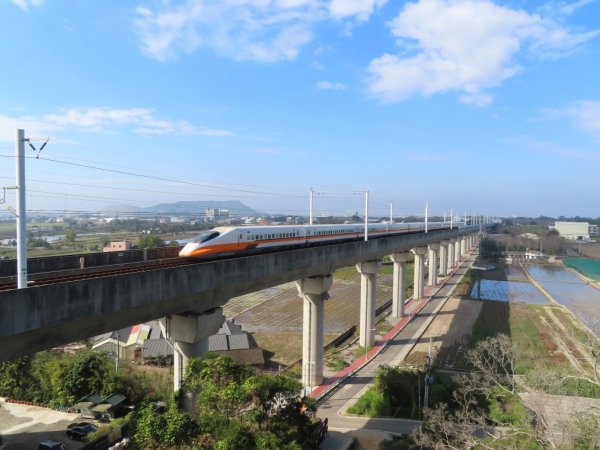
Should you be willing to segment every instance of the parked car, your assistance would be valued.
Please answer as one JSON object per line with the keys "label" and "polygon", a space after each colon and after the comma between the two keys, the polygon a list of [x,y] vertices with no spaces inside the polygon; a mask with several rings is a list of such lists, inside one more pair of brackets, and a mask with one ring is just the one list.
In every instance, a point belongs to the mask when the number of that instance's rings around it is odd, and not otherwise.
{"label": "parked car", "polygon": [[66,432],[67,437],[76,440],[81,440],[90,433],[97,431],[98,427],[94,424],[87,422],[81,422],[77,423],[73,423],[68,426]]}
{"label": "parked car", "polygon": [[43,441],[38,445],[38,450],[65,450],[65,446],[61,442],[48,439]]}

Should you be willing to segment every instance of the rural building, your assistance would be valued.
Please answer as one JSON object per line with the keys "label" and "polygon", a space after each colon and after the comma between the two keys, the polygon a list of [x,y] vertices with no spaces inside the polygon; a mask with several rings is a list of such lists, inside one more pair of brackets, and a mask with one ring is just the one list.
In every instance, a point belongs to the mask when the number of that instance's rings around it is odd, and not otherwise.
{"label": "rural building", "polygon": [[132,241],[125,239],[126,240],[118,241],[112,241],[104,247],[103,248],[103,252],[112,252],[127,251],[131,249],[133,244],[132,245]]}
{"label": "rural building", "polygon": [[555,226],[550,228],[557,230],[562,237],[567,239],[576,240],[589,240],[591,235],[596,235],[598,231],[598,226],[594,225],[591,225],[587,222],[555,222]]}
{"label": "rural building", "polygon": [[206,215],[209,220],[216,221],[228,219],[230,215],[230,213],[228,209],[216,208],[206,208]]}
{"label": "rural building", "polygon": [[125,396],[119,393],[114,393],[104,398],[95,393],[78,400],[79,401],[71,408],[79,412],[83,418],[104,419],[109,419],[111,420],[118,416],[125,404],[126,398]]}
{"label": "rural building", "polygon": [[138,350],[147,339],[157,339],[162,336],[160,328],[157,321],[153,321],[146,324],[140,324],[100,335],[95,337],[92,349],[98,351],[102,351],[110,353],[121,359],[129,360],[134,359]]}
{"label": "rural building", "polygon": [[531,259],[546,258],[546,255],[543,253],[539,251],[531,250],[527,250],[525,254],[525,259]]}
{"label": "rural building", "polygon": [[[208,351],[231,357],[238,364],[243,364],[260,365],[264,364],[264,356],[261,348],[259,348],[251,335],[241,330],[241,326],[237,324],[232,320],[226,320],[218,332],[208,338]],[[168,364],[172,363],[173,357],[173,349],[171,344],[166,341],[162,335],[158,338],[145,340],[142,345],[141,354],[142,359],[145,364]]]}

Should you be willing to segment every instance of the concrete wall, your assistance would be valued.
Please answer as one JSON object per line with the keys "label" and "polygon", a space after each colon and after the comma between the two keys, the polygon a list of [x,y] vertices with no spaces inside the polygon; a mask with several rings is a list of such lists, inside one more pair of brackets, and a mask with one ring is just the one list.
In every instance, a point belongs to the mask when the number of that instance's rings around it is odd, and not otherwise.
{"label": "concrete wall", "polygon": [[[105,265],[111,265],[135,262],[139,262],[144,260],[144,250],[130,250],[121,252],[90,253],[81,255],[70,255],[54,256],[35,258],[28,258],[28,273],[33,274],[37,273],[79,269],[80,265],[79,259],[82,255],[85,259],[85,267],[95,267]],[[151,249],[147,249],[147,259],[150,260],[177,257],[181,246],[175,247],[166,247]],[[0,277],[8,277],[15,276],[16,272],[16,260],[2,260],[0,263]]]}
{"label": "concrete wall", "polygon": [[193,311],[201,313],[223,305],[231,298],[280,284],[312,276],[331,273],[340,267],[353,265],[359,262],[381,258],[386,255],[473,232],[472,228],[457,230],[444,230],[364,241],[201,263],[188,266],[62,283],[0,293],[0,361],[15,357],[172,314]]}

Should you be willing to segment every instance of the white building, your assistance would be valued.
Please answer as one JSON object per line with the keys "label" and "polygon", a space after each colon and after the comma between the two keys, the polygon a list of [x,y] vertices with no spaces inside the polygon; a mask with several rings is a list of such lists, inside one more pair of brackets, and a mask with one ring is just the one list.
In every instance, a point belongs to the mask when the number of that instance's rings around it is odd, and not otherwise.
{"label": "white building", "polygon": [[230,215],[230,213],[228,209],[220,208],[206,208],[206,215],[209,220],[216,221],[228,219]]}
{"label": "white building", "polygon": [[563,238],[574,240],[590,240],[590,226],[588,222],[555,222],[554,230],[555,228]]}

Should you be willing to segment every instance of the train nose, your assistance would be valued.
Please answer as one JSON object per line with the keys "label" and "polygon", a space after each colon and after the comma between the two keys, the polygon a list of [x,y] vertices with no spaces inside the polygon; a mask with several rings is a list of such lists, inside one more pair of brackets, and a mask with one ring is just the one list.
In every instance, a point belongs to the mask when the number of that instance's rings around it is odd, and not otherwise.
{"label": "train nose", "polygon": [[190,256],[191,253],[198,248],[198,244],[194,244],[188,243],[180,250],[179,255],[181,257]]}

